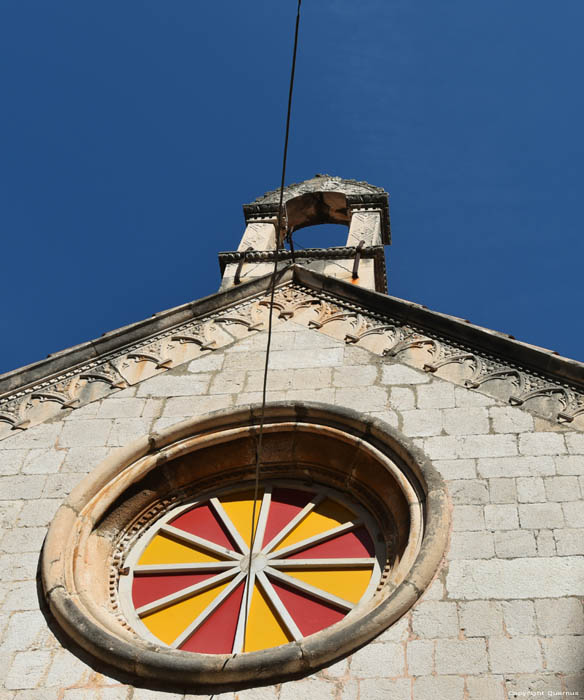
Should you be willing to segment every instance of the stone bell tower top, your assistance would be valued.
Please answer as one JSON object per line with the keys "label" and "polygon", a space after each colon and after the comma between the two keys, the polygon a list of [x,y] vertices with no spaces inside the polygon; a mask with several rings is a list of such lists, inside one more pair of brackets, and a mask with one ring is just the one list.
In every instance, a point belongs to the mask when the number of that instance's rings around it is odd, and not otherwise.
{"label": "stone bell tower top", "polygon": [[[348,235],[345,245],[328,248],[313,248],[297,251],[295,255],[297,263],[321,273],[348,281],[359,286],[387,293],[387,283],[383,246],[390,244],[389,197],[384,189],[366,183],[328,175],[317,174],[309,180],[287,186],[284,191],[281,229],[278,235],[280,259],[284,262],[290,261],[291,253],[282,247],[287,233],[322,224],[339,224],[348,226]],[[237,251],[219,253],[219,259],[223,276],[222,289],[268,274],[271,270],[276,246],[276,232],[280,191],[274,190],[243,206],[246,228]]]}

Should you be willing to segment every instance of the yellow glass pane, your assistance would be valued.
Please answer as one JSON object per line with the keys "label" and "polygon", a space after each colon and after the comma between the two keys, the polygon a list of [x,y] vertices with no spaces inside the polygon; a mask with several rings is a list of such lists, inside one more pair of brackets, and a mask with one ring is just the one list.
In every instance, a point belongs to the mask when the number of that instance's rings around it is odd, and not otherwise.
{"label": "yellow glass pane", "polygon": [[361,598],[368,587],[372,572],[372,569],[328,570],[288,570],[287,568],[286,573],[291,576],[326,592],[331,593],[343,599],[356,604]]}
{"label": "yellow glass pane", "polygon": [[[220,501],[227,514],[245,542],[249,544],[251,537],[251,522],[253,510],[254,494],[254,490],[249,490],[240,492],[220,498]],[[258,500],[256,506],[256,513],[254,523],[256,527],[260,511],[263,494],[260,489],[258,493]]]}
{"label": "yellow glass pane", "polygon": [[326,499],[313,510],[302,520],[276,548],[276,551],[283,548],[324,532],[347,522],[354,520],[355,516],[348,509],[329,499]]}
{"label": "yellow glass pane", "polygon": [[158,564],[176,564],[200,562],[212,562],[221,561],[222,559],[195,548],[195,547],[180,543],[168,537],[161,535],[156,535],[143,553],[138,563],[139,565]]}
{"label": "yellow glass pane", "polygon": [[189,625],[229,584],[224,584],[203,592],[169,607],[142,618],[142,621],[153,635],[165,643],[170,645]]}
{"label": "yellow glass pane", "polygon": [[291,639],[287,635],[278,620],[269,602],[264,593],[258,586],[254,586],[250,607],[244,650],[247,652],[264,649],[288,643]]}

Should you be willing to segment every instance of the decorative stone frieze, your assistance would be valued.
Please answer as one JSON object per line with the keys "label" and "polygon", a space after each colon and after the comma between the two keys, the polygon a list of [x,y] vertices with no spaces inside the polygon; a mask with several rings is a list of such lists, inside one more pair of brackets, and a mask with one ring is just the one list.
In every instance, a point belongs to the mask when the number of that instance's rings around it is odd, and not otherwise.
{"label": "decorative stone frieze", "polygon": [[[581,387],[532,370],[452,339],[396,317],[373,312],[364,306],[344,300],[336,295],[290,281],[277,288],[274,303],[280,319],[292,319],[317,331],[387,358],[388,363],[398,361],[441,377],[468,389],[490,395],[558,423],[570,423],[576,428],[584,427],[584,392]],[[231,344],[253,332],[264,330],[269,310],[269,292],[264,292],[245,302],[234,304],[231,308],[199,317],[53,377],[0,397],[0,438],[61,415],[63,410],[75,409],[125,387],[132,385]]]}

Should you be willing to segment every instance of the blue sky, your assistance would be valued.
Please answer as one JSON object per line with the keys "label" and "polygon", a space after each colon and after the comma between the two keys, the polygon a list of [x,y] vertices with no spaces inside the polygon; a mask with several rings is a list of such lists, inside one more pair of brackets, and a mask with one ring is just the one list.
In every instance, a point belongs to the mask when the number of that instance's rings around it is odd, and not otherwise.
{"label": "blue sky", "polygon": [[[278,185],[296,0],[155,1],[0,0],[0,134],[0,172],[3,293],[1,371],[13,369],[122,325],[216,291],[219,284],[218,251],[235,249],[243,231],[241,204]],[[584,92],[581,88],[583,4],[580,0],[551,4],[542,0],[491,0],[487,2],[416,0],[304,0],[289,156],[288,183],[322,172],[369,181],[389,190],[393,241],[388,253],[390,293],[513,335],[582,360],[581,304]],[[318,245],[318,232],[306,229],[299,240],[302,245]]]}

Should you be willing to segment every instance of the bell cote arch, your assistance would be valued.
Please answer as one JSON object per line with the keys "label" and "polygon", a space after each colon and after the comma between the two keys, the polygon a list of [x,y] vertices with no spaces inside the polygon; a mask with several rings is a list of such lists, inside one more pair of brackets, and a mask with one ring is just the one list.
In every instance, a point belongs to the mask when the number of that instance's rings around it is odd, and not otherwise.
{"label": "bell cote arch", "polygon": [[[271,270],[277,240],[279,247],[279,255],[283,262],[289,262],[290,254],[283,246],[287,233],[324,224],[340,224],[347,227],[347,240],[339,240],[338,246],[326,248],[314,247],[296,253],[296,262],[317,272],[342,279],[357,285],[387,293],[387,286],[383,246],[390,244],[389,195],[384,189],[362,182],[319,174],[308,180],[285,187],[283,199],[283,213],[280,230],[277,231],[280,190],[274,190],[243,206],[246,227],[237,250],[218,254],[223,276],[222,289],[268,274]],[[309,236],[303,238],[310,245]]]}

